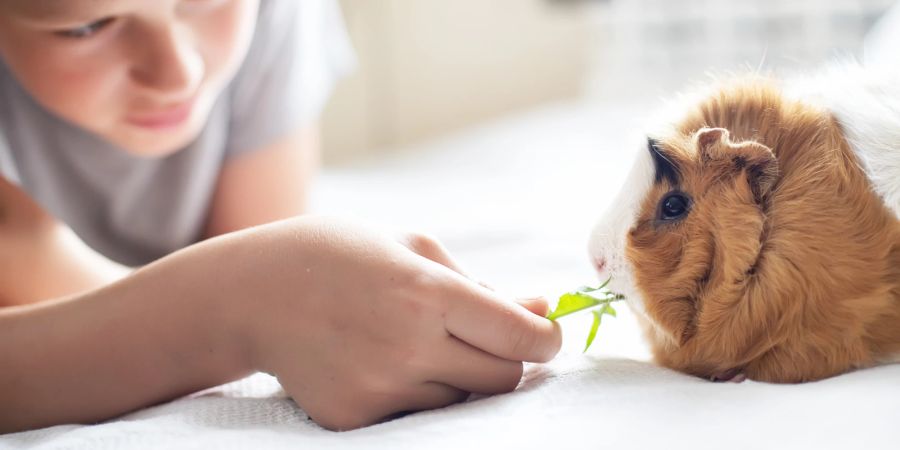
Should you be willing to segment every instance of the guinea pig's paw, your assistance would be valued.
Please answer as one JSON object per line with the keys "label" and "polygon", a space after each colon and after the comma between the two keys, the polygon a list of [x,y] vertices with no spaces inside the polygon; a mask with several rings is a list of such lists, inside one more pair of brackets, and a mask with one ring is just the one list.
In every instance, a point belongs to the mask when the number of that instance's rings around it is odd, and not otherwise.
{"label": "guinea pig's paw", "polygon": [[734,368],[721,373],[715,374],[710,377],[710,381],[717,382],[722,382],[741,383],[747,379],[746,375],[740,369]]}

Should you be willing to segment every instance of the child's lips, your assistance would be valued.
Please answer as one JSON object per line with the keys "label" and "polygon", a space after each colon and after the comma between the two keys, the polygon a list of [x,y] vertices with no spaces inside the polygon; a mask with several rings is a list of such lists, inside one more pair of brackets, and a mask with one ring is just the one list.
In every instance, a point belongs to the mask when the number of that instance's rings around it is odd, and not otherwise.
{"label": "child's lips", "polygon": [[173,106],[158,110],[130,115],[126,117],[126,121],[131,124],[144,128],[155,129],[162,129],[175,127],[184,123],[191,115],[195,102],[193,98],[187,101],[179,103]]}

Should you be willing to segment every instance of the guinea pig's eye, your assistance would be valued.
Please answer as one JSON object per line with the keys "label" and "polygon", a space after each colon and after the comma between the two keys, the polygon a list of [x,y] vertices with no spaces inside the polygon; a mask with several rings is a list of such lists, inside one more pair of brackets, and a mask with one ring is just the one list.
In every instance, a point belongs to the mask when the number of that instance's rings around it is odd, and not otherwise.
{"label": "guinea pig's eye", "polygon": [[680,219],[687,214],[690,205],[690,201],[684,193],[674,192],[666,195],[660,202],[659,215],[660,220],[668,221]]}

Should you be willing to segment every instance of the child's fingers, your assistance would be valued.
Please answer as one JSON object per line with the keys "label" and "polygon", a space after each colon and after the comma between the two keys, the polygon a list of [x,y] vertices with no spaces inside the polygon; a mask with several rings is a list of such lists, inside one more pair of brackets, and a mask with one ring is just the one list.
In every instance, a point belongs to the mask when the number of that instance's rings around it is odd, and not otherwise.
{"label": "child's fingers", "polygon": [[535,314],[542,317],[546,317],[550,309],[548,300],[544,297],[534,297],[528,298],[517,299],[516,302]]}
{"label": "child's fingers", "polygon": [[558,352],[561,345],[561,331],[557,324],[517,304],[498,298],[495,293],[461,279],[457,284],[456,294],[446,302],[447,310],[444,319],[446,331],[473,346],[505,359],[516,361],[545,362],[551,359]]}
{"label": "child's fingers", "polygon": [[404,387],[401,392],[394,393],[387,395],[383,393],[376,393],[372,395],[360,394],[353,396],[352,400],[340,402],[341,398],[332,398],[331,410],[313,412],[306,411],[314,421],[325,428],[332,430],[350,430],[374,424],[389,419],[403,413],[442,407],[468,399],[469,393],[453,387],[436,382],[424,382]]}
{"label": "child's fingers", "polygon": [[413,386],[396,407],[394,414],[406,412],[425,410],[439,408],[447,406],[464,401],[469,397],[470,393],[461,389],[438,382],[426,382],[418,386]]}
{"label": "child's fingers", "polygon": [[521,379],[523,367],[521,362],[500,358],[470,345],[450,335],[445,343],[436,347],[432,366],[426,374],[427,378],[470,392],[482,394],[495,394],[509,392],[515,389]]}
{"label": "child's fingers", "polygon": [[426,235],[413,233],[406,235],[398,240],[416,254],[451,269],[466,278],[452,281],[459,289],[452,289],[459,294],[448,299],[448,312],[445,318],[445,327],[450,333],[473,346],[508,360],[542,362],[551,359],[558,351],[561,345],[561,335],[558,325],[545,319],[547,308],[545,299],[529,299],[523,302],[523,307],[501,299],[484,285],[479,286],[459,265],[439,241]]}
{"label": "child's fingers", "polygon": [[473,281],[479,282],[472,277],[462,267],[450,254],[444,246],[436,239],[427,235],[415,233],[411,233],[398,238],[399,242],[415,253],[427,259],[442,265]]}
{"label": "child's fingers", "polygon": [[429,381],[410,387],[401,396],[385,398],[385,403],[380,412],[374,412],[373,419],[369,420],[363,419],[353,426],[344,428],[349,429],[365,426],[375,423],[393,419],[412,412],[440,408],[464,401],[469,397],[470,393],[442,383]]}

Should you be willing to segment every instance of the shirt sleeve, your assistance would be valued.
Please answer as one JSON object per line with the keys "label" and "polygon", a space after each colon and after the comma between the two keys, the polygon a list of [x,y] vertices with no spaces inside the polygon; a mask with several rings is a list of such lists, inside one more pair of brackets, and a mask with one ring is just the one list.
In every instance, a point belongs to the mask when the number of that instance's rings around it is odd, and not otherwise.
{"label": "shirt sleeve", "polygon": [[230,118],[226,156],[233,156],[264,147],[304,125],[316,121],[337,80],[355,67],[355,57],[347,36],[339,8],[335,0],[263,0],[260,5],[257,27],[246,58],[230,87]]}
{"label": "shirt sleeve", "polygon": [[18,184],[20,183],[10,148],[2,127],[2,123],[0,123],[0,177],[14,184]]}

